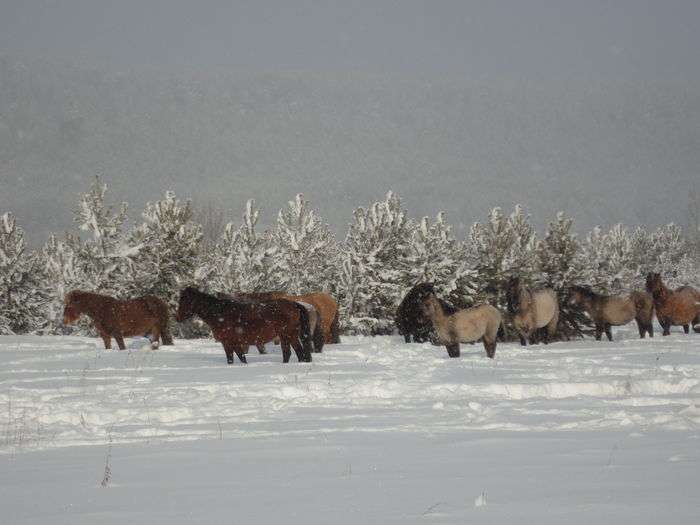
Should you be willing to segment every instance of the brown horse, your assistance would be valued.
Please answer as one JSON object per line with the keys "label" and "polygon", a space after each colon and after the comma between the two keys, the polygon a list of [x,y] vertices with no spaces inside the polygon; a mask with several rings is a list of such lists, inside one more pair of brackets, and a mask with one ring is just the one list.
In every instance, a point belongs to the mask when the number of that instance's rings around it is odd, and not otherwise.
{"label": "brown horse", "polygon": [[690,326],[700,325],[700,292],[691,286],[682,286],[673,291],[669,290],[664,284],[659,273],[649,273],[646,278],[646,288],[652,294],[657,318],[663,329],[663,335],[670,335],[670,326],[683,326],[684,332],[688,335]]}
{"label": "brown horse", "polygon": [[595,325],[595,340],[600,340],[604,330],[609,341],[613,340],[610,326],[618,326],[626,324],[635,318],[640,336],[644,339],[646,333],[653,338],[653,323],[654,303],[651,295],[644,292],[633,292],[626,296],[608,296],[595,293],[589,286],[574,286],[570,288],[569,301],[570,306],[582,307],[593,321]]}
{"label": "brown horse", "polygon": [[508,281],[506,292],[509,313],[513,315],[513,324],[519,333],[521,345],[525,346],[537,330],[542,333],[542,339],[545,344],[556,334],[559,316],[559,306],[556,292],[550,288],[545,288],[537,290],[531,290],[520,282],[520,278],[514,277]]}
{"label": "brown horse", "polygon": [[494,307],[488,304],[482,304],[470,308],[459,310],[449,315],[445,312],[439,299],[432,292],[424,300],[423,312],[432,322],[439,341],[444,344],[450,357],[460,357],[460,342],[467,343],[482,339],[488,357],[493,358],[495,354],[497,336],[502,323],[501,313]]}
{"label": "brown horse", "polygon": [[129,300],[119,300],[109,296],[84,291],[74,290],[65,295],[64,302],[64,324],[69,325],[76,322],[83,313],[91,318],[107,349],[111,349],[111,338],[115,339],[120,350],[125,350],[124,337],[148,335],[153,349],[157,348],[159,337],[164,345],[173,345],[173,340],[169,331],[169,317],[167,304],[157,297],[151,295]]}
{"label": "brown horse", "polygon": [[317,310],[321,317],[323,330],[324,339],[326,344],[333,344],[340,343],[339,332],[339,312],[338,305],[331,295],[323,292],[316,292],[300,295],[290,295],[284,292],[276,291],[271,292],[241,293],[231,295],[237,299],[246,300],[253,300],[262,301],[274,299],[285,299],[310,304]]}
{"label": "brown horse", "polygon": [[308,314],[304,307],[294,302],[286,300],[273,300],[261,302],[242,302],[223,299],[204,293],[190,286],[181,291],[176,319],[181,322],[195,315],[199,316],[211,329],[216,340],[222,342],[229,365],[233,363],[233,355],[236,354],[242,363],[247,362],[243,349],[250,345],[264,344],[276,337],[280,338],[284,363],[288,363],[291,355],[290,346],[294,349],[299,362],[311,362],[312,342]]}

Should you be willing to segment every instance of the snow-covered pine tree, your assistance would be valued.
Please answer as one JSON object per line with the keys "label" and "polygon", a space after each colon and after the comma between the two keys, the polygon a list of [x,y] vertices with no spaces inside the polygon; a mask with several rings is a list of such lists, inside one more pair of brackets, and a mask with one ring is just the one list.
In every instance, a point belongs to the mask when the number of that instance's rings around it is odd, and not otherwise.
{"label": "snow-covered pine tree", "polygon": [[16,220],[12,214],[6,213],[0,216],[0,334],[17,334],[43,331],[47,324],[46,306],[50,299],[40,260],[35,253],[27,251],[22,230],[16,225]]}
{"label": "snow-covered pine tree", "polygon": [[635,283],[639,283],[639,269],[635,262],[632,239],[627,229],[621,224],[617,224],[604,234],[600,227],[595,227],[588,235],[582,247],[582,254],[588,282],[598,293],[621,294],[635,287]]}
{"label": "snow-covered pine tree", "polygon": [[55,333],[63,333],[63,302],[65,294],[71,290],[80,287],[81,280],[76,261],[76,252],[74,247],[80,245],[79,240],[68,234],[64,240],[58,238],[55,234],[51,234],[41,253],[41,258],[46,281],[51,291],[51,299],[47,307],[47,313],[50,330]]}
{"label": "snow-covered pine tree", "polygon": [[89,237],[83,242],[78,238],[72,238],[71,248],[74,252],[77,272],[80,278],[76,285],[84,290],[119,296],[123,295],[123,282],[128,262],[124,256],[125,241],[123,227],[126,220],[127,203],[122,203],[116,211],[105,203],[106,185],[96,178],[88,192],[82,195],[74,219],[81,231],[88,233]]}
{"label": "snow-covered pine tree", "polygon": [[242,224],[238,227],[232,223],[227,224],[202,270],[197,277],[197,281],[203,283],[207,289],[218,292],[260,292],[279,288],[272,278],[273,252],[268,232],[259,234],[256,230],[260,209],[256,208],[253,199],[247,201]]}
{"label": "snow-covered pine tree", "polygon": [[536,280],[536,235],[529,221],[529,216],[525,214],[521,206],[517,204],[512,214],[508,217],[503,214],[501,209],[497,207],[492,209],[487,224],[475,223],[471,228],[467,245],[467,255],[475,272],[476,297],[478,301],[489,302],[504,311],[506,306],[504,288],[508,278],[516,276],[530,285]]}
{"label": "snow-covered pine tree", "polygon": [[689,260],[692,256],[690,247],[681,227],[675,224],[671,223],[654,230],[649,237],[649,248],[648,255],[650,264],[639,272],[645,275],[648,271],[659,272],[667,285],[672,288],[691,283],[686,282],[688,269],[693,267]]}
{"label": "snow-covered pine tree", "polygon": [[555,220],[550,222],[544,238],[537,243],[536,251],[538,262],[538,280],[541,285],[553,288],[559,297],[560,311],[560,327],[564,332],[564,336],[583,336],[583,329],[591,326],[590,319],[579,309],[572,309],[565,300],[571,285],[587,285],[580,245],[576,235],[572,230],[574,220],[566,216],[563,212],[558,212]]}
{"label": "snow-covered pine tree", "polygon": [[473,283],[475,272],[468,267],[464,246],[453,238],[450,225],[446,221],[444,212],[439,212],[434,222],[427,217],[416,223],[411,233],[407,263],[407,269],[409,281],[407,291],[413,286],[422,282],[432,282],[440,296],[461,307],[471,305],[474,300],[473,296],[474,292]]}
{"label": "snow-covered pine tree", "polygon": [[275,280],[283,291],[293,294],[321,291],[336,293],[338,248],[334,236],[328,227],[309,206],[309,202],[304,199],[303,194],[297,194],[294,200],[288,202],[288,207],[279,211],[276,228],[273,234],[275,249],[275,266],[274,270]]}
{"label": "snow-covered pine tree", "polygon": [[408,268],[410,235],[412,226],[403,209],[399,197],[388,191],[385,200],[372,204],[368,209],[360,208],[356,209],[342,248],[342,263],[340,299],[343,329],[350,333],[373,334],[387,334],[393,331],[395,310],[410,282]]}
{"label": "snow-covered pine tree", "polygon": [[[169,303],[172,313],[176,311],[180,288],[195,282],[195,271],[199,265],[199,245],[202,236],[201,227],[191,222],[192,211],[190,202],[181,203],[173,192],[167,191],[163,200],[153,203],[148,202],[142,216],[145,221],[132,232],[129,243],[130,249],[124,253],[130,258],[130,274],[126,284],[130,296],[153,294]],[[181,325],[173,327],[175,333],[181,336],[191,335],[191,329]]]}

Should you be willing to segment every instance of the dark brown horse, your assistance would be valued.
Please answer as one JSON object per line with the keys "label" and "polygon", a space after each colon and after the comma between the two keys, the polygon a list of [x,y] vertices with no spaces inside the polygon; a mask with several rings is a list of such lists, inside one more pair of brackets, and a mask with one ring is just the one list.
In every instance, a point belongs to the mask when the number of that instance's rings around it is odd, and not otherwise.
{"label": "dark brown horse", "polygon": [[654,306],[652,297],[649,293],[635,291],[626,296],[609,296],[595,293],[589,286],[574,286],[570,288],[569,305],[583,308],[595,324],[595,340],[600,340],[604,330],[609,341],[613,340],[610,326],[619,326],[629,323],[632,319],[636,320],[640,337],[644,338],[646,333],[653,338],[653,320]]}
{"label": "dark brown horse", "polygon": [[670,326],[683,326],[685,333],[689,334],[690,324],[694,326],[700,324],[700,292],[691,286],[682,286],[672,291],[665,286],[659,273],[649,273],[646,278],[646,288],[652,294],[657,318],[663,329],[663,335],[670,335]]}
{"label": "dark brown horse", "polygon": [[[417,343],[429,341],[434,334],[433,322],[424,312],[423,303],[428,296],[435,294],[434,283],[419,283],[409,290],[397,309],[395,317],[395,321],[399,334],[403,335],[406,343],[410,343],[412,338]],[[438,298],[444,312],[449,315],[454,313],[458,310],[442,299]]]}
{"label": "dark brown horse", "polygon": [[173,345],[173,340],[169,331],[169,317],[167,304],[157,297],[151,295],[129,300],[119,300],[109,296],[84,291],[74,290],[65,295],[64,302],[64,324],[69,325],[76,322],[83,313],[91,318],[107,349],[111,349],[111,338],[115,339],[120,350],[125,350],[124,337],[147,335],[151,341],[152,348],[157,348],[159,337],[164,345]]}
{"label": "dark brown horse", "polygon": [[256,302],[242,302],[223,299],[201,292],[191,286],[181,291],[176,319],[181,322],[195,315],[199,316],[211,329],[216,340],[221,342],[224,348],[228,363],[232,365],[234,352],[242,363],[247,362],[244,352],[246,346],[266,343],[279,336],[282,349],[284,363],[288,363],[291,355],[290,345],[293,348],[300,362],[311,362],[312,343],[308,313],[304,307],[294,302],[286,300],[275,300]]}
{"label": "dark brown horse", "polygon": [[[323,330],[322,316],[312,304],[301,301],[293,301],[305,307],[309,316],[310,329],[312,334],[313,350],[316,354],[322,352],[325,341]],[[239,293],[233,294],[217,293],[216,297],[220,299],[225,299],[243,302],[261,302],[260,296],[265,297],[270,301],[270,294],[256,293]],[[264,344],[258,344],[257,349],[260,354],[266,354]],[[279,344],[279,340],[275,338],[275,344]],[[243,352],[248,354],[248,347]]]}
{"label": "dark brown horse", "polygon": [[339,332],[339,310],[337,302],[331,295],[323,292],[315,292],[299,295],[292,295],[279,291],[273,291],[269,292],[241,293],[231,294],[235,299],[263,301],[274,299],[284,299],[312,305],[317,311],[321,317],[324,339],[325,344],[335,344],[340,343]]}

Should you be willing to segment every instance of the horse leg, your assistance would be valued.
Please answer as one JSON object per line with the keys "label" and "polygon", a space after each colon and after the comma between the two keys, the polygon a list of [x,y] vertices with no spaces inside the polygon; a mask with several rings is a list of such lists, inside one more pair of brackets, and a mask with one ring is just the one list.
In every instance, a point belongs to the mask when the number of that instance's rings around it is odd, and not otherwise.
{"label": "horse leg", "polygon": [[256,346],[258,350],[259,354],[266,354],[266,351],[264,343],[258,343]]}
{"label": "horse leg", "polygon": [[460,357],[460,347],[458,342],[456,343],[449,343],[445,345],[449,356],[451,358],[455,358]]}
{"label": "horse leg", "polygon": [[239,345],[235,345],[234,344],[233,349],[236,355],[243,364],[247,364],[247,360],[244,351],[243,346]]}
{"label": "horse leg", "polygon": [[607,337],[609,341],[613,341],[611,330],[611,325],[608,323],[606,323],[604,329],[605,327],[605,332]]}
{"label": "horse leg", "polygon": [[282,341],[281,342],[281,346],[283,358],[283,363],[288,363],[290,359],[291,355],[291,351],[289,342],[285,340],[284,340]]}
{"label": "horse leg", "polygon": [[109,333],[100,330],[100,336],[102,339],[104,343],[105,349],[110,350],[111,350],[111,336]]}
{"label": "horse leg", "polygon": [[483,342],[487,355],[487,357],[493,359],[495,354],[496,347],[496,343],[495,339],[493,342],[487,342],[485,338]]}
{"label": "horse leg", "polygon": [[661,325],[663,330],[663,336],[667,336],[671,334],[670,333],[671,322],[669,318],[663,318],[658,320]]}
{"label": "horse leg", "polygon": [[292,338],[291,344],[297,356],[299,362],[311,362],[312,358],[310,353],[306,353],[302,344],[297,338]]}
{"label": "horse leg", "polygon": [[404,334],[402,335],[404,335],[404,339],[405,343],[411,343],[411,335],[408,333]]}
{"label": "horse leg", "polygon": [[646,325],[646,330],[648,333],[650,338],[652,338],[654,337],[654,333],[653,322],[651,319]]}
{"label": "horse leg", "polygon": [[689,334],[690,330],[689,329],[689,325],[684,323],[683,328],[685,334]]}
{"label": "horse leg", "polygon": [[125,350],[125,343],[122,335],[121,332],[116,332],[113,334],[118,346],[120,350]]}
{"label": "horse leg", "polygon": [[234,354],[233,345],[227,344],[223,345],[227,360],[228,365],[229,364],[233,364],[234,360],[233,356]]}
{"label": "horse leg", "polygon": [[524,337],[522,333],[519,336],[521,346],[527,346],[527,341],[525,337]]}
{"label": "horse leg", "polygon": [[636,323],[638,327],[638,330],[640,338],[644,339],[647,328],[645,324],[640,319],[636,319]]}
{"label": "horse leg", "polygon": [[148,338],[150,342],[151,348],[153,351],[159,347],[159,340],[161,336],[160,330],[158,326],[154,326],[148,335]]}
{"label": "horse leg", "polygon": [[598,341],[600,341],[602,336],[603,328],[603,326],[599,324],[596,324],[595,327],[595,339]]}

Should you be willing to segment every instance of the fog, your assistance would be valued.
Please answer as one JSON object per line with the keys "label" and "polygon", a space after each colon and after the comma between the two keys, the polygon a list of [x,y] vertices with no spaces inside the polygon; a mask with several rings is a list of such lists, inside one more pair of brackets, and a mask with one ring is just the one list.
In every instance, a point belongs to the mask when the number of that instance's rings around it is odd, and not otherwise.
{"label": "fog", "polygon": [[33,244],[41,243],[48,232],[69,228],[77,195],[97,173],[110,185],[110,199],[130,202],[132,218],[137,216],[145,201],[158,199],[167,188],[201,205],[212,202],[236,221],[247,198],[256,198],[269,224],[278,209],[297,192],[303,192],[337,231],[342,234],[354,208],[380,198],[390,188],[400,194],[414,217],[445,210],[460,232],[494,205],[524,204],[540,227],[560,208],[575,216],[580,229],[620,222],[651,225],[684,221],[688,193],[700,178],[700,38],[695,26],[700,17],[699,2],[521,2],[356,2],[8,1],[0,2],[0,212],[14,211]]}

